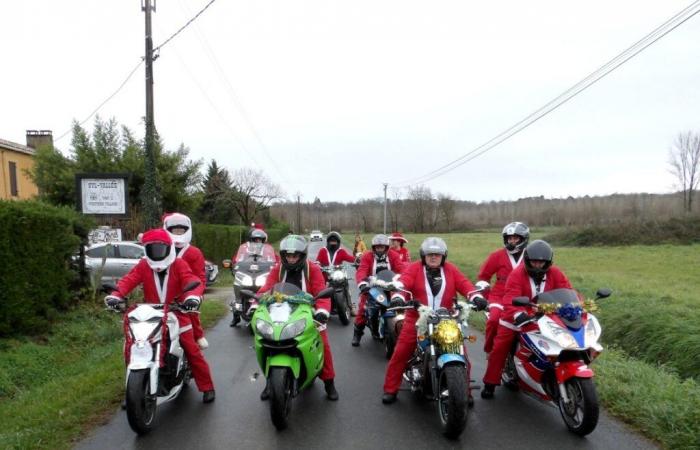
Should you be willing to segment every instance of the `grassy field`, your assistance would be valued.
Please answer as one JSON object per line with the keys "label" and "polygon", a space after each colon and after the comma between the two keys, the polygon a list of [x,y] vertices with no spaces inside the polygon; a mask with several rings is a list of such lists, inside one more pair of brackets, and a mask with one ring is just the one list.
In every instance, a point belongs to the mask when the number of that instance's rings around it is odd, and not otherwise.
{"label": "grassy field", "polygon": [[[100,307],[86,305],[65,315],[49,335],[30,339],[0,339],[0,423],[0,448],[7,449],[45,448],[50,449],[70,448],[75,440],[92,427],[114,413],[123,394],[124,368],[122,353],[122,339],[121,316],[106,311]],[[202,322],[205,327],[210,326],[226,313],[227,308],[221,301],[204,302],[202,309]]]}
{"label": "grassy field", "polygon": [[[700,245],[678,246],[655,246],[601,247],[576,248],[568,247],[555,248],[555,264],[562,268],[576,289],[591,297],[598,287],[611,287],[614,296],[599,303],[601,310],[598,314],[603,327],[603,343],[608,349],[595,363],[599,394],[606,407],[613,413],[668,448],[697,448],[700,444],[700,364],[700,273]],[[474,281],[480,265],[489,253],[502,245],[500,234],[496,232],[444,234],[449,250],[449,259]],[[408,235],[410,254],[417,259],[419,246],[426,235]],[[549,230],[533,233],[532,240],[545,235]],[[479,327],[481,321],[475,317],[472,325]]]}

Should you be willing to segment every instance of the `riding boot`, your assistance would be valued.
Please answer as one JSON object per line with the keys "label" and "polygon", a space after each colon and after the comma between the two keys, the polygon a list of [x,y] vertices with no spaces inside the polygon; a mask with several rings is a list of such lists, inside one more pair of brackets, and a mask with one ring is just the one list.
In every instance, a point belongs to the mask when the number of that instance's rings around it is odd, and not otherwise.
{"label": "riding boot", "polygon": [[339,397],[337,390],[335,388],[333,379],[328,379],[330,380],[324,380],[324,385],[328,400],[336,401]]}
{"label": "riding boot", "polygon": [[494,397],[495,385],[493,384],[485,383],[483,388],[481,391],[481,397],[484,399],[491,399]]}
{"label": "riding boot", "polygon": [[364,333],[363,331],[365,327],[364,325],[359,325],[355,324],[354,327],[354,331],[352,340],[351,345],[356,347],[360,345],[360,341]]}

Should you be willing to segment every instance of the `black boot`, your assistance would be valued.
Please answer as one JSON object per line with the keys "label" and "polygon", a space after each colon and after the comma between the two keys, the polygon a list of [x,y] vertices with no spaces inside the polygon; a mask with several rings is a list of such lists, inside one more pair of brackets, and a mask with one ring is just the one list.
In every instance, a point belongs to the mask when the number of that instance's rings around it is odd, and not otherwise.
{"label": "black boot", "polygon": [[382,403],[386,404],[390,404],[395,402],[397,398],[397,394],[396,393],[392,393],[384,392],[384,393],[382,397]]}
{"label": "black boot", "polygon": [[233,317],[231,323],[230,322],[230,327],[235,327],[240,321],[241,320],[240,315],[239,313],[233,313]]}
{"label": "black boot", "polygon": [[364,333],[363,331],[365,327],[364,325],[358,326],[356,323],[354,326],[354,331],[352,340],[351,344],[356,347],[360,345],[360,341]]}
{"label": "black boot", "polygon": [[267,383],[264,389],[261,393],[260,395],[260,399],[261,401],[265,401],[269,399],[269,393]]}
{"label": "black boot", "polygon": [[337,401],[339,397],[337,390],[335,388],[333,379],[329,379],[331,380],[326,380],[324,381],[325,389],[327,395],[327,399],[333,401]]}
{"label": "black boot", "polygon": [[214,401],[215,399],[215,390],[212,389],[212,390],[205,391],[203,394],[203,402],[206,403],[210,403]]}
{"label": "black boot", "polygon": [[481,391],[481,397],[484,399],[491,399],[494,397],[495,385],[487,383],[485,383],[483,388]]}

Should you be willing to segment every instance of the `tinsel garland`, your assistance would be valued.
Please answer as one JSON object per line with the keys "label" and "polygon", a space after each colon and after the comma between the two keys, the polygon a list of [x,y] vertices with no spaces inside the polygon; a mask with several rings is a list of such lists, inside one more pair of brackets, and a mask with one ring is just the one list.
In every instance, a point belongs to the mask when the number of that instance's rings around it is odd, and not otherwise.
{"label": "tinsel garland", "polygon": [[[556,313],[563,305],[561,304],[545,303],[547,304],[537,304],[537,311],[541,313],[548,314]],[[595,300],[591,299],[586,299],[581,306],[585,312],[591,313],[595,312],[599,309]]]}
{"label": "tinsel garland", "polygon": [[270,294],[266,294],[259,299],[260,304],[267,306],[274,303],[278,303],[287,302],[291,304],[302,304],[313,305],[313,298],[309,293],[300,292],[292,296],[284,294],[277,292],[275,292]]}

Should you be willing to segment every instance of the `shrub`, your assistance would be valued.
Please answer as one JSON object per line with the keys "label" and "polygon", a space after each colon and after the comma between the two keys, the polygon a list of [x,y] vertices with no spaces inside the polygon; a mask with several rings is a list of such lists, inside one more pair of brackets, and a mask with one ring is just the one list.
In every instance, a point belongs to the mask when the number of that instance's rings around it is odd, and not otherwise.
{"label": "shrub", "polygon": [[[229,259],[236,252],[242,241],[245,241],[246,235],[249,227],[238,225],[196,224],[193,227],[193,243],[202,250],[206,258],[216,264],[220,264],[223,259]],[[287,234],[288,228],[286,225],[279,228],[273,228],[265,230],[268,235],[268,243],[274,243],[278,241]]]}
{"label": "shrub", "polygon": [[55,207],[37,201],[0,201],[0,259],[5,263],[0,278],[0,290],[3,298],[0,310],[0,336],[15,334],[29,334],[44,331],[57,310],[65,309],[78,300],[76,288],[81,286],[76,264],[71,264],[71,257],[87,238],[87,233],[91,226],[91,220],[70,209]]}

